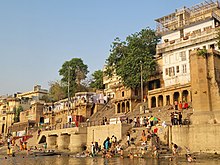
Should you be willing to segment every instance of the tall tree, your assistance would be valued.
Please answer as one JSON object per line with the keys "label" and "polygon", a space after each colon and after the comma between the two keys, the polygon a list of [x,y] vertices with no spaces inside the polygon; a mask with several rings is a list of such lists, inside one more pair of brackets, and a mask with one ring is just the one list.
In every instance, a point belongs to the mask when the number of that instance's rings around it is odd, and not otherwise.
{"label": "tall tree", "polygon": [[92,79],[90,83],[90,87],[97,89],[104,89],[103,80],[103,71],[99,70],[95,71],[92,75]]}
{"label": "tall tree", "polygon": [[111,46],[110,55],[107,59],[106,62],[106,67],[105,74],[111,77],[114,73],[119,77],[121,81],[126,87],[135,88],[140,86],[141,68],[142,65],[142,70],[143,80],[146,81],[149,76],[155,71],[156,67],[156,61],[154,60],[154,56],[156,53],[156,46],[159,41],[160,41],[160,37],[156,35],[155,31],[149,28],[146,28],[127,37],[126,41],[122,41],[118,38],[115,39]]}
{"label": "tall tree", "polygon": [[52,81],[54,82],[49,82],[49,87],[50,85],[49,92],[49,97],[51,100],[52,101],[57,101],[62,99],[68,96],[66,95],[64,86],[62,85],[60,81]]}
{"label": "tall tree", "polygon": [[20,112],[24,111],[23,110],[23,107],[21,106],[16,107],[18,108],[13,108],[14,114],[15,112],[14,117],[14,121],[15,123],[20,121]]}
{"label": "tall tree", "polygon": [[77,92],[80,90],[81,85],[81,81],[85,79],[88,72],[88,66],[83,63],[82,59],[78,58],[74,58],[69,61],[64,62],[61,69],[59,71],[60,76],[62,76],[62,77],[61,81],[64,83],[66,94],[67,92],[68,83],[69,81],[70,96],[72,96]]}

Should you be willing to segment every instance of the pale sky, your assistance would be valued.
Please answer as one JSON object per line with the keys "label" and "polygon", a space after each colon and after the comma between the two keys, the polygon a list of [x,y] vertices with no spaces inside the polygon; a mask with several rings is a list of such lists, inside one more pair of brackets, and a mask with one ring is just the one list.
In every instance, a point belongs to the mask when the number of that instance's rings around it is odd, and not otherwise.
{"label": "pale sky", "polygon": [[126,36],[139,31],[144,28],[149,27],[155,30],[156,24],[155,19],[167,15],[184,6],[189,7],[204,2],[200,0],[107,0],[17,0],[0,0],[0,84],[0,95],[13,94],[17,92],[26,92],[32,90],[34,85],[40,84],[45,89],[49,89],[48,81],[55,81],[60,79],[58,71],[64,62],[73,58],[81,58],[88,67],[90,75],[97,70],[102,69],[109,54],[110,46],[114,39],[118,37],[125,41]]}

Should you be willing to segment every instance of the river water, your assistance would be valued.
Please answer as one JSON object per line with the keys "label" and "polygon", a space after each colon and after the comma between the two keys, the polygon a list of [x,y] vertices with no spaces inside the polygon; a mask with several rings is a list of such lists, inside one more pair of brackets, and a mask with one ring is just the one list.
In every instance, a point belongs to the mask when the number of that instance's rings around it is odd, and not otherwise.
{"label": "river water", "polygon": [[24,157],[20,156],[18,157],[10,157],[6,159],[4,158],[0,158],[0,165],[146,165],[144,164],[151,165],[188,165],[192,164],[201,165],[216,165],[220,164],[220,160],[197,160],[196,162],[190,163],[189,163],[184,160],[168,161],[170,160],[164,159],[150,159],[136,158],[132,159],[126,158],[123,159],[119,158],[114,158],[106,159],[98,157],[99,158],[74,158],[65,156],[57,157],[59,156],[41,157]]}

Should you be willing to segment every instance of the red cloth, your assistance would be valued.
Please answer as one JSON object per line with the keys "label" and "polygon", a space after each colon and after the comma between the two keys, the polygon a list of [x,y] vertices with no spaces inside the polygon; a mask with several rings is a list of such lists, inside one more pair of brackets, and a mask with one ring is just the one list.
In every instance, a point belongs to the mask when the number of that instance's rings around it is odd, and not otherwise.
{"label": "red cloth", "polygon": [[155,128],[154,131],[154,133],[157,133],[158,129],[159,128]]}
{"label": "red cloth", "polygon": [[179,103],[179,109],[182,109],[182,103]]}

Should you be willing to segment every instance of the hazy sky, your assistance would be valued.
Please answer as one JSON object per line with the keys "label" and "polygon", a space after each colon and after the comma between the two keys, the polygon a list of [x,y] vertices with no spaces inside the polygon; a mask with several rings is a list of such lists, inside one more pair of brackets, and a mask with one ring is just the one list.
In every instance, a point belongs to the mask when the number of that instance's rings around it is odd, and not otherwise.
{"label": "hazy sky", "polygon": [[61,79],[58,72],[64,62],[73,58],[81,58],[88,67],[90,74],[97,70],[102,69],[106,59],[109,55],[110,46],[114,38],[118,37],[124,40],[126,36],[139,31],[148,26],[154,30],[156,26],[155,19],[167,15],[184,6],[190,7],[204,1],[198,0],[107,0],[16,0],[0,0],[0,79],[0,95],[11,94],[18,92],[24,92],[32,90],[34,85],[39,84],[45,89],[49,89],[48,82]]}

